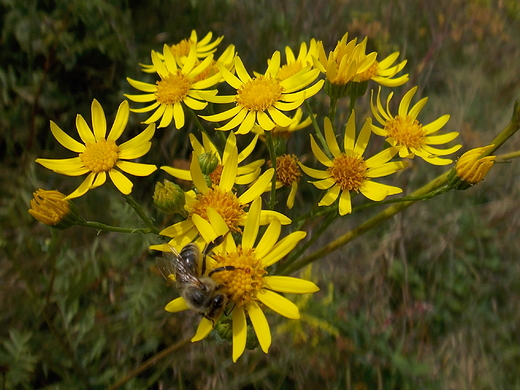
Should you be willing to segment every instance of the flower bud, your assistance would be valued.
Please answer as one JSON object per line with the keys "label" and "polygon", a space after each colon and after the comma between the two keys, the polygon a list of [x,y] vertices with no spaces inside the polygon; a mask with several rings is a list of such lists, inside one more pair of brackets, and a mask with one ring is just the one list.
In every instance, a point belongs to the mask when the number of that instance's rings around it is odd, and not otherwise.
{"label": "flower bud", "polygon": [[205,175],[209,175],[215,170],[219,163],[219,162],[218,158],[216,154],[212,152],[207,152],[198,156],[198,161],[201,168],[202,173]]}
{"label": "flower bud", "polygon": [[186,217],[188,213],[184,208],[185,202],[185,192],[176,184],[167,180],[164,180],[164,184],[159,182],[156,183],[155,189],[153,197],[154,205],[162,211],[168,214],[179,214],[184,217]]}
{"label": "flower bud", "polygon": [[33,193],[33,198],[30,203],[31,208],[28,211],[34,218],[43,223],[54,228],[61,229],[65,229],[78,224],[82,219],[78,214],[74,205],[71,201],[67,200],[65,195],[58,191],[38,189],[37,191]]}
{"label": "flower bud", "polygon": [[448,181],[452,187],[460,190],[464,190],[483,180],[495,162],[496,156],[488,156],[480,158],[480,156],[495,146],[493,145],[488,145],[488,146],[472,149],[462,155],[457,161],[455,166],[448,175]]}

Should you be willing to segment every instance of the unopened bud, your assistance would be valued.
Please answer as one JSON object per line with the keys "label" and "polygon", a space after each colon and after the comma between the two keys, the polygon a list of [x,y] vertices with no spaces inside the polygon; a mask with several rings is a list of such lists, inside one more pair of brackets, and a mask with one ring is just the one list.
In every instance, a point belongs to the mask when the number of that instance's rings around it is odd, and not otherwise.
{"label": "unopened bud", "polygon": [[167,180],[164,180],[164,184],[159,182],[156,183],[155,189],[153,197],[154,205],[162,211],[168,214],[179,214],[184,217],[186,217],[188,213],[184,208],[185,202],[185,193],[180,186]]}
{"label": "unopened bud", "polygon": [[491,149],[495,145],[488,145],[488,146],[472,149],[462,155],[457,161],[455,166],[448,175],[448,181],[452,187],[460,190],[464,190],[481,181],[482,181],[494,164],[496,156],[488,156],[480,158],[481,155]]}
{"label": "unopened bud", "polygon": [[74,204],[70,201],[64,198],[67,196],[58,191],[38,189],[37,191],[33,193],[33,198],[30,203],[31,208],[28,211],[34,218],[43,223],[54,228],[61,229],[65,229],[78,224],[82,219],[78,214]]}
{"label": "unopened bud", "polygon": [[219,163],[219,161],[215,153],[211,152],[207,152],[198,156],[198,161],[201,168],[202,173],[205,175],[209,175],[215,170]]}

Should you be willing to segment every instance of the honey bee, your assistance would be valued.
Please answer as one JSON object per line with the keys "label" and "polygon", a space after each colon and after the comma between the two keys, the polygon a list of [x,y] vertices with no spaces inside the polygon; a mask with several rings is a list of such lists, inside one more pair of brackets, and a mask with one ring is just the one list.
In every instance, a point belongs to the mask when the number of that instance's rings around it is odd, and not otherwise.
{"label": "honey bee", "polygon": [[[210,242],[202,253],[197,245],[193,243],[188,244],[181,249],[180,253],[172,247],[170,247],[171,252],[157,258],[156,261],[158,267],[165,279],[172,283],[182,297],[186,302],[187,306],[215,324],[227,306],[228,300],[227,296],[219,291],[221,287],[210,277],[217,272],[235,270],[234,266],[226,266],[213,269],[206,276],[206,257],[211,253],[213,249],[224,241],[224,236],[219,236],[211,244]],[[198,266],[201,259],[201,267]]]}

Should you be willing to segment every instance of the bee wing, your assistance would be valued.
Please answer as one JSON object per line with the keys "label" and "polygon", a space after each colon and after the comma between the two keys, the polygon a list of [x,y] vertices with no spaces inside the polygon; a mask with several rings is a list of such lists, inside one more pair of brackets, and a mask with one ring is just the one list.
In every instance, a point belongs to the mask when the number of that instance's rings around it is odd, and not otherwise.
{"label": "bee wing", "polygon": [[165,279],[175,286],[185,284],[187,283],[200,285],[201,283],[195,273],[196,271],[193,266],[193,264],[181,256],[174,247],[170,246],[170,253],[164,253],[162,257],[156,257],[156,263],[158,268]]}

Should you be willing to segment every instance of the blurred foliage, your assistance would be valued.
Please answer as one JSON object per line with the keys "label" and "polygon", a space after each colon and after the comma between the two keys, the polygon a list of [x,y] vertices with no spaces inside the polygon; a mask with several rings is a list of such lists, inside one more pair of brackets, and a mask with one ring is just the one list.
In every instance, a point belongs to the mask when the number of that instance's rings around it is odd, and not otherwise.
{"label": "blurred foliage", "polygon": [[[263,69],[270,53],[315,37],[330,47],[347,30],[352,36],[369,37],[369,43],[384,56],[397,49],[407,58],[411,81],[430,96],[431,114],[451,113],[450,127],[460,131],[466,149],[486,143],[508,121],[513,100],[519,96],[520,8],[517,0],[404,0],[260,1],[100,0],[0,0],[0,173],[1,177],[0,286],[1,317],[0,338],[0,389],[95,389],[108,388],[156,353],[191,335],[197,317],[189,313],[171,315],[162,309],[174,294],[154,269],[154,259],[147,249],[153,237],[98,233],[80,227],[58,233],[34,221],[27,211],[32,192],[38,188],[71,190],[78,184],[34,166],[34,157],[63,153],[48,131],[50,119],[72,134],[77,112],[87,117],[93,97],[99,100],[110,117],[129,89],[125,78],[140,74],[138,62],[148,63],[150,50],[186,38],[193,28],[201,35],[211,31],[234,44],[249,68]],[[412,207],[385,226],[363,237],[312,268],[322,292],[299,300],[303,318],[296,326],[292,321],[268,318],[276,334],[269,355],[249,351],[235,364],[231,363],[228,344],[208,340],[182,348],[125,383],[124,389],[297,389],[301,388],[354,389],[520,389],[520,316],[517,303],[520,299],[520,276],[518,231],[520,227],[518,166],[502,163],[478,188]],[[125,226],[140,225],[120,196],[106,187],[76,201],[86,218]],[[185,158],[187,128],[180,131],[162,130],[155,145],[157,162]],[[159,219],[150,201],[157,175],[136,180],[135,195]],[[437,173],[414,167],[401,177],[401,187],[410,189]],[[340,228],[355,223],[355,218],[336,222]],[[511,151],[520,149],[517,137],[509,143]],[[131,118],[136,133],[138,119]]]}

